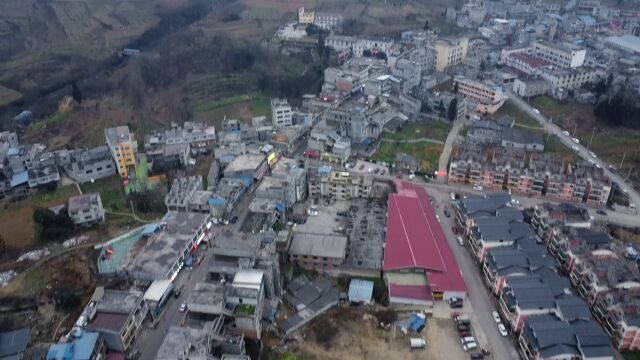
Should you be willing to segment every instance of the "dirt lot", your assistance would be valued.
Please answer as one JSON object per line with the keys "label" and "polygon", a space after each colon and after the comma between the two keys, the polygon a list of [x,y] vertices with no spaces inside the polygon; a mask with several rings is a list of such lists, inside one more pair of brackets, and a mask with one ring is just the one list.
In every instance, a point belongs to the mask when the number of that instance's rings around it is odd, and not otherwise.
{"label": "dirt lot", "polygon": [[398,331],[387,331],[380,328],[374,316],[363,310],[347,308],[338,308],[330,311],[312,322],[303,331],[299,341],[293,343],[286,351],[294,353],[304,359],[365,359],[369,360],[408,359],[467,359],[468,355],[462,351],[450,319],[427,317],[427,325],[421,335],[428,342],[425,350],[409,350],[409,335],[405,335]]}

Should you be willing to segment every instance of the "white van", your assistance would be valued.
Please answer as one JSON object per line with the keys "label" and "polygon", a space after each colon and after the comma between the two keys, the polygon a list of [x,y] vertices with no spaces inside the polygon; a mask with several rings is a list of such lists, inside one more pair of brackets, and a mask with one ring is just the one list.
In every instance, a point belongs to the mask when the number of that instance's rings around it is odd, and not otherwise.
{"label": "white van", "polygon": [[423,349],[426,347],[426,343],[425,339],[421,338],[410,338],[410,348],[413,349]]}
{"label": "white van", "polygon": [[473,189],[476,191],[483,191],[483,187],[480,185],[474,184]]}
{"label": "white van", "polygon": [[462,237],[461,236],[457,236],[457,240],[460,246],[464,246],[464,241]]}

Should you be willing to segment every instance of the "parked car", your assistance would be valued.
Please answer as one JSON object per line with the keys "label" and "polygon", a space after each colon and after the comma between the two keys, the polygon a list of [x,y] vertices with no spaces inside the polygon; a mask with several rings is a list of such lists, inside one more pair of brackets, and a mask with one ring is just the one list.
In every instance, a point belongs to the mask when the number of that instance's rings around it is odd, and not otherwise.
{"label": "parked car", "polygon": [[180,306],[179,311],[181,312],[185,312],[187,309],[187,305],[186,303],[182,303]]}
{"label": "parked car", "polygon": [[498,312],[497,311],[493,311],[492,314],[493,318],[496,323],[501,323],[501,319]]}
{"label": "parked car", "polygon": [[237,223],[238,219],[239,219],[238,216],[234,216],[231,220],[232,225],[233,224]]}
{"label": "parked car", "polygon": [[409,177],[409,179],[413,180],[415,178],[415,174],[410,174]]}
{"label": "parked car", "polygon": [[568,131],[564,130],[563,129],[562,134],[566,136],[570,136],[570,133]]}
{"label": "parked car", "polygon": [[473,360],[480,360],[484,359],[484,355],[481,353],[475,352],[470,354],[470,359]]}
{"label": "parked car", "polygon": [[597,158],[596,154],[592,151],[589,151],[589,155],[594,158]]}
{"label": "parked car", "polygon": [[534,108],[533,111],[534,113],[539,114],[540,114],[540,111],[536,108]]}
{"label": "parked car", "polygon": [[467,343],[463,345],[463,350],[466,351],[472,350],[476,348],[477,348],[477,344],[474,342],[470,342],[472,343]]}
{"label": "parked car", "polygon": [[456,199],[456,195],[453,191],[450,195],[450,197],[452,201]]}
{"label": "parked car", "polygon": [[504,325],[505,324],[500,323],[499,325],[498,323],[498,328],[501,335],[501,336],[505,337],[509,334],[508,333]]}
{"label": "parked car", "polygon": [[480,185],[475,184],[473,187],[473,190],[478,191],[483,191],[483,187]]}
{"label": "parked car", "polygon": [[457,236],[457,240],[460,246],[464,246],[464,241],[462,237],[461,236]]}
{"label": "parked car", "polygon": [[597,213],[597,214],[606,216],[608,214],[603,210],[600,209],[596,211]]}
{"label": "parked car", "polygon": [[579,148],[576,146],[572,146],[571,149],[575,152],[579,152]]}
{"label": "parked car", "polygon": [[581,143],[580,142],[579,139],[578,139],[574,137],[573,139],[572,137],[572,141],[577,144]]}
{"label": "parked car", "polygon": [[373,174],[378,174],[380,171],[379,167],[378,169],[377,167],[373,172],[375,173]]}
{"label": "parked car", "polygon": [[439,223],[440,221],[440,219],[438,214],[436,214],[436,218]]}
{"label": "parked car", "polygon": [[470,343],[475,342],[475,340],[473,336],[469,336],[467,337],[463,337],[462,336],[461,341],[464,345],[466,343]]}
{"label": "parked car", "polygon": [[470,331],[471,330],[459,330],[458,333],[459,331],[459,335],[460,337],[464,337],[471,336],[472,335]]}
{"label": "parked car", "polygon": [[444,211],[444,215],[448,218],[451,216],[448,210],[445,208]]}

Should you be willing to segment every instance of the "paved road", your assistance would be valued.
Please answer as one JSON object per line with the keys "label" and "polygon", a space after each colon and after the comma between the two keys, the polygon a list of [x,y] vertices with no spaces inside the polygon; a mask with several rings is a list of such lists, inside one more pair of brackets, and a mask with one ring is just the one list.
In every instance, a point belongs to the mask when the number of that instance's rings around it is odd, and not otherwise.
{"label": "paved road", "polygon": [[[438,167],[439,171],[447,172],[448,170],[447,166],[450,158],[453,144],[459,132],[464,124],[464,121],[460,120],[455,120],[451,129],[448,135],[444,146],[439,159],[439,163]],[[441,177],[441,179],[446,179],[446,177]]]}
{"label": "paved road", "polygon": [[577,144],[573,142],[571,137],[561,134],[563,130],[553,123],[543,115],[541,113],[534,111],[534,108],[532,107],[522,99],[513,93],[511,89],[507,88],[507,92],[509,95],[509,101],[521,110],[539,122],[542,127],[548,132],[558,137],[562,144],[570,148],[574,146],[578,149],[577,154],[581,157],[586,160],[590,159],[602,167],[606,175],[612,180],[620,185],[623,189],[627,191],[630,198],[630,202],[640,206],[640,195],[616,173],[612,173],[608,168],[608,164],[599,159],[595,159],[591,157],[587,148],[581,144]]}
{"label": "paved road", "polygon": [[437,144],[444,144],[444,142],[443,141],[427,138],[421,137],[423,138],[412,139],[400,140],[385,138],[384,137],[381,141],[385,142],[394,143],[412,144],[415,143],[427,142]]}
{"label": "paved road", "polygon": [[[494,359],[499,360],[518,359],[519,355],[512,341],[512,336],[502,337],[499,332],[492,316],[492,312],[497,309],[497,303],[493,295],[491,295],[488,289],[484,284],[482,277],[482,272],[465,247],[461,247],[457,241],[457,237],[452,230],[454,220],[453,213],[450,206],[449,193],[442,191],[436,191],[432,188],[427,188],[428,194],[435,199],[438,206],[436,210],[441,220],[441,224],[457,263],[465,280],[469,293],[467,301],[471,302],[475,316],[476,316],[487,339]],[[444,206],[448,206],[452,217],[448,218],[444,215]]]}

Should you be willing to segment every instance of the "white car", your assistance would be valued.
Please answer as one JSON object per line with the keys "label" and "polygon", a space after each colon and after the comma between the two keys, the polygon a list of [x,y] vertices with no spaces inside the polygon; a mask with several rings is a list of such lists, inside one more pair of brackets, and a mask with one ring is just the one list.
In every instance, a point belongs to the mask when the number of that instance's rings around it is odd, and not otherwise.
{"label": "white car", "polygon": [[493,311],[492,314],[493,317],[495,322],[499,324],[501,323],[501,319],[497,311]]}
{"label": "white car", "polygon": [[572,146],[571,149],[575,152],[579,152],[579,148],[576,146]]}
{"label": "white car", "polygon": [[570,133],[568,131],[564,130],[563,129],[562,134],[566,136],[570,136]]}
{"label": "white car", "polygon": [[501,335],[501,336],[506,337],[508,335],[507,331],[505,327],[501,322],[499,325],[498,323],[498,329]]}
{"label": "white car", "polygon": [[440,221],[440,219],[438,214],[436,214],[436,218],[439,223]]}
{"label": "white car", "polygon": [[538,109],[534,108],[533,111],[534,113],[539,114],[540,114],[540,111]]}
{"label": "white car", "polygon": [[477,344],[474,342],[469,342],[471,343],[467,343],[462,346],[464,351],[468,351],[477,348]]}
{"label": "white car", "polygon": [[592,151],[589,151],[589,155],[594,158],[597,158],[596,154]]}
{"label": "white car", "polygon": [[450,197],[452,201],[456,199],[456,195],[453,191],[450,195]]}
{"label": "white car", "polygon": [[483,191],[483,187],[480,185],[475,184],[473,187],[474,190],[477,191]]}
{"label": "white car", "polygon": [[187,308],[187,304],[186,303],[182,303],[180,306],[179,311],[181,312],[185,312]]}
{"label": "white car", "polygon": [[581,143],[580,142],[579,139],[578,139],[574,137],[573,139],[572,137],[572,141],[577,144]]}
{"label": "white car", "polygon": [[464,241],[462,237],[460,235],[459,237],[458,235],[457,240],[460,246],[464,246]]}

